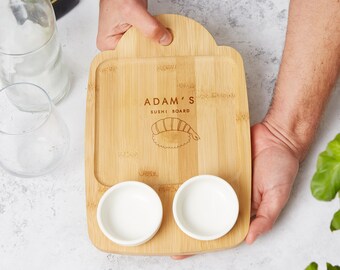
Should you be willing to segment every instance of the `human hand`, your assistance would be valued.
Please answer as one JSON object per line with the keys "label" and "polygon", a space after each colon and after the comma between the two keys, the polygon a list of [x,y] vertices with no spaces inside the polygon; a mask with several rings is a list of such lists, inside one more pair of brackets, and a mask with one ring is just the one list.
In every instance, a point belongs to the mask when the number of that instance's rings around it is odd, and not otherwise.
{"label": "human hand", "polygon": [[252,144],[253,173],[252,194],[252,214],[256,214],[255,218],[251,222],[248,234],[246,238],[246,243],[251,244],[262,234],[267,232],[271,229],[282,210],[288,201],[293,184],[299,168],[299,154],[286,143],[283,141],[281,133],[274,134],[277,130],[270,128],[269,123],[264,122],[253,126],[251,130]]}
{"label": "human hand", "polygon": [[137,28],[147,37],[162,45],[168,45],[172,42],[172,37],[169,31],[151,15],[147,12],[147,0],[100,0],[99,22],[97,40],[97,46],[101,51],[106,50],[114,49],[123,35],[131,26],[135,26]]}
{"label": "human hand", "polygon": [[[249,231],[245,241],[250,244],[256,240],[258,236],[270,230],[287,202],[289,198],[292,187],[299,168],[299,160],[298,153],[287,145],[278,135],[274,135],[273,129],[268,128],[268,123],[264,122],[253,126],[251,130],[252,138],[253,171],[252,194],[252,211],[256,216],[251,223]],[[173,256],[173,259],[184,259],[190,256]]]}

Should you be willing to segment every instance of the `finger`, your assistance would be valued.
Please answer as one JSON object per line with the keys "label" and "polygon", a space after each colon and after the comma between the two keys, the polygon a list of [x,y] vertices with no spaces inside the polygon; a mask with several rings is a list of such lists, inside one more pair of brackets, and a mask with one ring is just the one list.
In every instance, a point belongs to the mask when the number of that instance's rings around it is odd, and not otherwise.
{"label": "finger", "polygon": [[192,256],[194,255],[179,255],[177,256],[171,256],[172,259],[177,260],[182,260]]}
{"label": "finger", "polygon": [[169,30],[168,30],[157,20],[151,15],[147,11],[142,5],[138,5],[137,7],[131,10],[128,22],[133,25],[147,37],[162,45],[169,45],[172,41],[172,36]]}
{"label": "finger", "polygon": [[123,34],[116,34],[116,35],[104,37],[100,36],[98,36],[97,41],[97,47],[100,51],[111,50],[115,49],[117,45],[121,38],[122,38]]}
{"label": "finger", "polygon": [[256,214],[258,211],[261,201],[262,196],[261,195],[257,188],[253,188],[252,194],[251,209],[251,217],[256,216]]}
{"label": "finger", "polygon": [[256,215],[255,219],[251,222],[248,234],[246,238],[246,244],[252,244],[257,238],[257,237],[271,229],[283,208],[285,204],[285,200],[276,200],[274,199],[270,200],[270,196],[266,195],[268,199],[264,198],[259,207]]}
{"label": "finger", "polygon": [[97,48],[102,51],[114,49],[124,33],[132,26],[124,22],[117,13],[118,8],[113,5],[111,1],[100,1],[99,20],[98,25],[97,44]]}
{"label": "finger", "polygon": [[258,153],[259,152],[257,148],[256,139],[258,138],[253,134],[256,134],[257,129],[258,129],[260,128],[256,125],[255,125],[251,127],[251,151],[252,159],[255,159],[256,157],[256,153]]}

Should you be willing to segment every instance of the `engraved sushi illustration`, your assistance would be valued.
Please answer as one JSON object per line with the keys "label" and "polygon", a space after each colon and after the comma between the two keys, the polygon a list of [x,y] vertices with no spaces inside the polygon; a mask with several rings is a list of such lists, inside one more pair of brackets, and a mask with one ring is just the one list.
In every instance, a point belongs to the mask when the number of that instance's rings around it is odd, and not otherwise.
{"label": "engraved sushi illustration", "polygon": [[178,148],[190,142],[191,138],[197,141],[201,138],[188,123],[178,118],[172,117],[168,117],[159,120],[152,125],[151,129],[153,136],[152,136],[154,143],[160,147],[167,148]]}

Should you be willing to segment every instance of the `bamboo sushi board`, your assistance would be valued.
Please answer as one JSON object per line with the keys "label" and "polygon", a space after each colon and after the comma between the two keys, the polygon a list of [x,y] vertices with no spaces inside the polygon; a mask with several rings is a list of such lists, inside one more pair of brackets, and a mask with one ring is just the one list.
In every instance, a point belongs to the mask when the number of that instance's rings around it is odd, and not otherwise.
{"label": "bamboo sushi board", "polygon": [[[212,37],[203,26],[188,18],[176,15],[161,15],[156,18],[172,31],[175,40],[168,46],[163,47],[143,37],[135,28],[131,28],[123,37],[115,50],[100,53],[92,62],[88,86],[86,122],[86,151],[85,156],[87,215],[89,236],[95,246],[105,252],[136,255],[168,255],[191,254],[219,250],[232,247],[242,242],[248,231],[250,218],[251,180],[251,154],[249,117],[244,69],[241,55],[231,47],[217,46]],[[191,177],[200,174],[211,174],[226,179],[234,188],[239,198],[240,210],[237,222],[231,231],[222,238],[211,241],[201,241],[193,239],[186,235],[177,227],[172,214],[172,203],[175,192],[183,182]],[[164,214],[160,231],[148,242],[138,247],[124,247],[115,244],[105,237],[99,228],[96,218],[97,205],[102,195],[109,187],[126,180],[137,180],[152,186],[159,195],[162,201]]]}

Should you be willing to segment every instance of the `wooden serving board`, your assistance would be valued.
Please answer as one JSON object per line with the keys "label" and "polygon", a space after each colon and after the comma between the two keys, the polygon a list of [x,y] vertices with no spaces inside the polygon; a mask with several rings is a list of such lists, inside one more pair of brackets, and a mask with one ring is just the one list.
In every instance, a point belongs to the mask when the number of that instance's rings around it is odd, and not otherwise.
{"label": "wooden serving board", "polygon": [[[249,117],[244,70],[241,55],[232,48],[217,46],[214,40],[204,27],[192,20],[179,15],[162,15],[157,17],[165,26],[171,29],[174,39],[171,45],[163,47],[143,37],[135,28],[131,28],[123,37],[115,51],[102,52],[94,60],[91,67],[88,89],[86,124],[86,153],[85,157],[87,213],[89,235],[94,245],[103,251],[122,254],[163,255],[190,254],[223,249],[232,247],[242,242],[247,233],[250,219],[251,175],[251,155]],[[201,241],[193,239],[186,235],[177,227],[172,214],[172,203],[175,192],[183,182],[191,177],[200,174],[211,174],[226,179],[234,188],[239,198],[240,212],[236,225],[226,236],[213,241]],[[162,225],[155,237],[145,244],[135,247],[124,247],[114,244],[103,235],[99,228],[96,218],[97,205],[103,193],[111,186],[126,180],[137,180],[152,186],[161,198],[164,212]]]}

